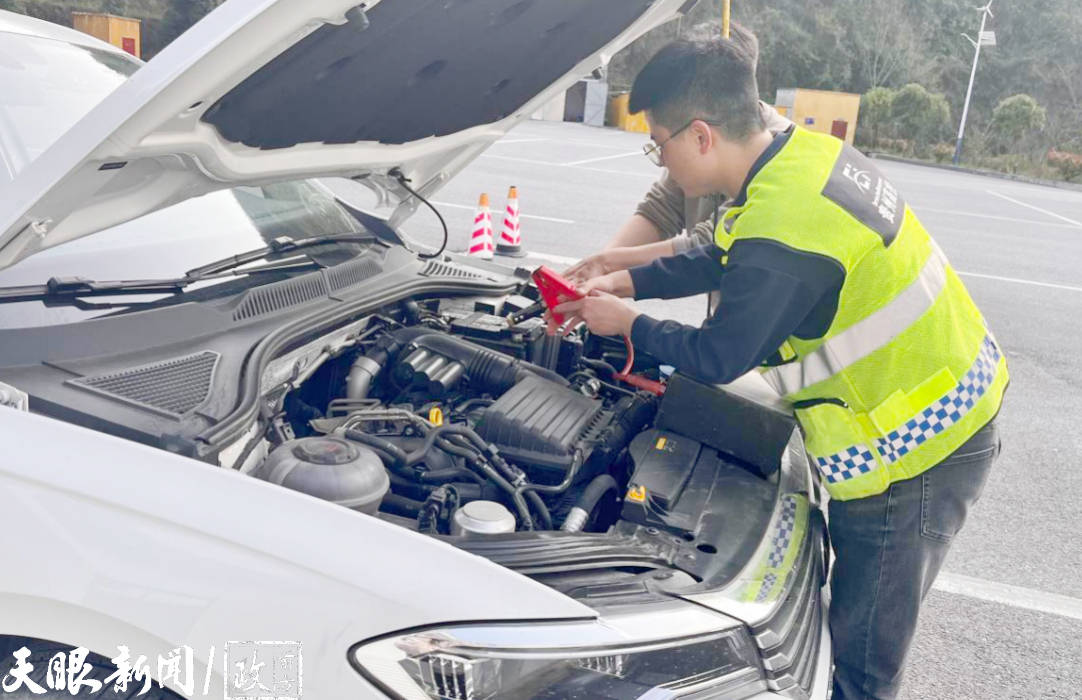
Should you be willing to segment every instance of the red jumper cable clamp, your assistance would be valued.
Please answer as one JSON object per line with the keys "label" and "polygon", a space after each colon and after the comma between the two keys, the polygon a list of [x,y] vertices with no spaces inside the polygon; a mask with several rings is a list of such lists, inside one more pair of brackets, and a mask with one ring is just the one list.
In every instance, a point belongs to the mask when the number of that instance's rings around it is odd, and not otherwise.
{"label": "red jumper cable clamp", "polygon": [[[565,321],[563,315],[554,311],[555,307],[565,302],[582,299],[583,295],[577,290],[573,284],[551,269],[546,266],[541,266],[532,273],[532,277],[542,297],[542,301],[557,325],[562,325]],[[627,361],[622,371],[614,374],[615,378],[637,388],[653,393],[660,396],[665,392],[666,384],[630,373],[634,362],[634,349],[629,336],[623,337],[627,353]]]}

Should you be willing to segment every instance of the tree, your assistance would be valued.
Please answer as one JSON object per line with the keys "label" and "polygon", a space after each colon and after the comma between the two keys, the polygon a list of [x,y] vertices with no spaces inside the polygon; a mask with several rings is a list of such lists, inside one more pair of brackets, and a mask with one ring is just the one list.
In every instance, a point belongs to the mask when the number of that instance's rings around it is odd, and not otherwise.
{"label": "tree", "polygon": [[1017,149],[1020,145],[1032,146],[1037,139],[1038,135],[1045,127],[1047,120],[1046,110],[1032,97],[1026,94],[1017,94],[1000,101],[994,109],[989,127],[989,137],[997,150],[1002,153]]}
{"label": "tree", "polygon": [[848,39],[854,48],[856,81],[860,90],[909,82],[919,82],[928,73],[930,66],[925,44],[926,31],[923,18],[907,9],[904,2],[897,0],[846,0],[843,5],[847,21]]}
{"label": "tree", "polygon": [[928,152],[933,144],[946,136],[950,129],[950,113],[948,103],[942,95],[932,93],[919,84],[911,83],[896,91],[891,101],[891,119],[902,138],[913,140],[915,148],[923,153]]}
{"label": "tree", "polygon": [[892,104],[895,92],[886,87],[877,87],[864,94],[861,99],[857,136],[862,144],[873,148],[878,145],[880,137],[886,135],[886,129],[891,124],[892,114]]}

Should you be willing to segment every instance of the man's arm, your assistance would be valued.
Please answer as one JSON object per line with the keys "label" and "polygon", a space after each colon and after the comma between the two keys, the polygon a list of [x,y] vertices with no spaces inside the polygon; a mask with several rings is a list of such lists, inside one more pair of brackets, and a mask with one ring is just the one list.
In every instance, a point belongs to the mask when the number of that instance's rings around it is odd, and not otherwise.
{"label": "man's arm", "polygon": [[664,170],[662,177],[654,183],[634,213],[617,231],[598,253],[584,258],[566,270],[564,274],[573,282],[580,283],[614,271],[648,263],[658,257],[670,255],[688,249],[687,237],[680,235],[684,227],[684,194]]}
{"label": "man's arm", "polygon": [[658,258],[674,255],[674,243],[680,239],[671,239],[633,247],[608,249],[583,259],[566,270],[564,274],[571,282],[581,285],[588,281],[617,271],[648,264]]}
{"label": "man's arm", "polygon": [[637,213],[631,216],[616,232],[603,247],[601,251],[608,251],[613,249],[642,246],[662,241],[666,238],[656,224],[647,218]]}
{"label": "man's arm", "polygon": [[726,383],[755,367],[777,350],[788,336],[819,337],[829,328],[837,308],[837,298],[845,278],[844,268],[836,261],[827,257],[790,249],[772,241],[739,241],[730,251],[730,259],[721,278],[721,303],[714,315],[699,329],[672,321],[659,321],[643,314],[637,316],[631,326],[631,337],[636,346],[662,361],[709,382]]}
{"label": "man's arm", "polygon": [[[693,248],[680,253],[656,257],[639,266],[629,265],[578,283],[578,289],[584,295],[596,290],[619,297],[633,297],[638,300],[659,298],[664,299],[681,298],[719,289],[724,268],[721,260],[725,252],[713,244]],[[645,246],[634,249],[621,249],[632,253],[652,246]]]}
{"label": "man's arm", "polygon": [[604,249],[642,245],[678,236],[687,226],[684,209],[685,199],[683,192],[666,170],[658,181],[654,183],[636,208],[635,213],[607,243]]}
{"label": "man's arm", "polygon": [[667,257],[657,258],[648,264],[630,268],[626,271],[630,278],[632,291],[636,300],[680,298],[718,290],[721,284],[724,270],[722,259],[725,254],[715,243],[696,247],[681,253]]}

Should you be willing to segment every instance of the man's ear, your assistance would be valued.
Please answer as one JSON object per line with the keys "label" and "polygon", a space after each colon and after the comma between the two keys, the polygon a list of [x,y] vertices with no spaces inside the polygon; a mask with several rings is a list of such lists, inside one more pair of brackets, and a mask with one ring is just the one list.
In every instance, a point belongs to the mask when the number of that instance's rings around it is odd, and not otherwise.
{"label": "man's ear", "polygon": [[714,144],[715,139],[715,135],[709,125],[705,122],[701,120],[696,120],[690,128],[692,129],[698,150],[704,155],[710,151]]}

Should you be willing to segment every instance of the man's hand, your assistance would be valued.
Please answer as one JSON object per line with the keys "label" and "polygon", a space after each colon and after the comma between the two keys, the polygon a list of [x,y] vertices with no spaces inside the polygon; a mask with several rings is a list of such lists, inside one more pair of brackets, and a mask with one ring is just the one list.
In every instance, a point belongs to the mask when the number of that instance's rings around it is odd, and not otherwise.
{"label": "man's hand", "polygon": [[565,302],[553,309],[566,317],[564,334],[568,333],[581,323],[585,323],[592,333],[608,336],[630,336],[633,323],[639,312],[611,294],[594,289],[583,299]]}
{"label": "man's hand", "polygon": [[633,281],[629,272],[625,270],[620,270],[602,276],[593,278],[576,285],[578,291],[585,296],[589,295],[593,290],[625,298],[634,297],[635,292]]}
{"label": "man's hand", "polygon": [[675,253],[671,239],[656,243],[632,247],[609,248],[599,253],[586,257],[566,270],[563,275],[575,284],[580,285],[588,280],[641,265],[647,264],[660,257],[667,257]]}
{"label": "man's hand", "polygon": [[584,258],[564,271],[564,277],[578,286],[592,279],[605,275],[614,270],[608,251],[604,251]]}

